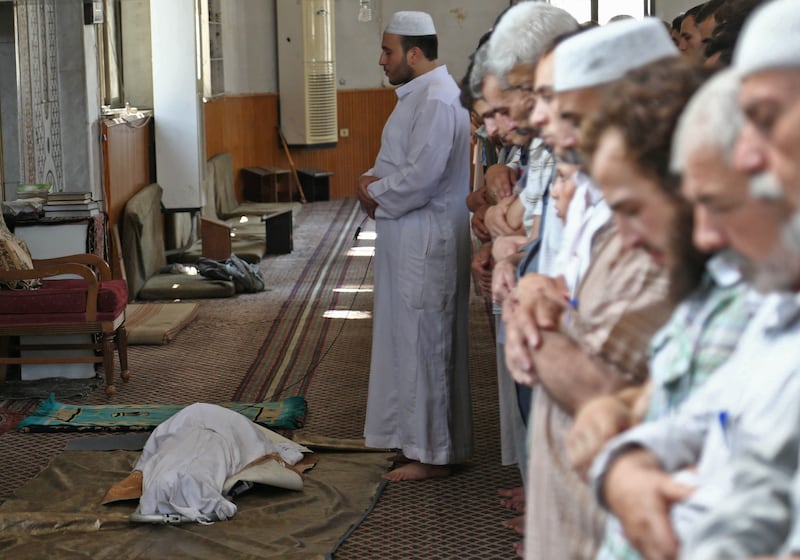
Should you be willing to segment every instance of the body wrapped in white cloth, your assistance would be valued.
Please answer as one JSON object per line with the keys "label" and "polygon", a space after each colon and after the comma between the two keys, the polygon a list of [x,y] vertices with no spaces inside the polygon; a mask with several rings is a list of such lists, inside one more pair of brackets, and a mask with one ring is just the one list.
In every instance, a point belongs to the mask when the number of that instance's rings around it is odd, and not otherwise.
{"label": "body wrapped in white cloth", "polygon": [[306,449],[276,434],[271,438],[269,432],[237,412],[211,404],[197,403],[187,407],[157,427],[146,443],[135,469],[142,472],[143,482],[139,510],[140,514],[179,514],[194,521],[207,522],[214,519],[225,520],[236,514],[237,506],[223,495],[223,486],[228,478],[242,470],[249,463],[266,455],[275,454],[292,466],[301,460]]}

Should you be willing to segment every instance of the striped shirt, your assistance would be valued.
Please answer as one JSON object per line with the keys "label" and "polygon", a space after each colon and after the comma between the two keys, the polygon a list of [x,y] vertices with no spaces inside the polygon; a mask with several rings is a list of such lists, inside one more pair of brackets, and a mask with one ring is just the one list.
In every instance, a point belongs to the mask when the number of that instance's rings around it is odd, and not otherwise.
{"label": "striped shirt", "polygon": [[[640,381],[647,375],[647,348],[651,337],[667,319],[673,307],[668,298],[668,284],[666,270],[656,265],[648,254],[638,249],[626,249],[612,222],[600,229],[594,238],[590,264],[578,290],[579,304],[562,323],[562,332],[573,339],[583,350],[604,364],[609,376],[619,376],[631,382]],[[531,445],[527,494],[525,544],[527,558],[582,560],[593,557],[603,538],[605,515],[592,495],[588,486],[571,467],[566,454],[565,441],[573,420],[547,392],[547,386],[543,382],[541,390],[537,390],[533,407],[529,441]]]}

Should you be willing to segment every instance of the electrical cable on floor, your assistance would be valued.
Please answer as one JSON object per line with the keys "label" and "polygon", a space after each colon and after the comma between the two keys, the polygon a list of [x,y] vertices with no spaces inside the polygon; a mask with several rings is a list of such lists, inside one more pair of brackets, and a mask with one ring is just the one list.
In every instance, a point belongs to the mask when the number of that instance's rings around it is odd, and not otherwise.
{"label": "electrical cable on floor", "polygon": [[[345,325],[348,324],[344,318],[336,334],[320,357],[308,367],[307,371],[299,379],[284,387],[277,393],[266,400],[279,400],[286,391],[307,381],[326,357],[335,345],[343,331]],[[374,256],[371,254],[367,263],[364,273],[348,307],[347,312],[348,314],[353,311],[355,301],[362,289],[369,271]],[[364,224],[369,217],[366,214],[355,231],[354,239],[354,243],[351,248],[355,247]]]}

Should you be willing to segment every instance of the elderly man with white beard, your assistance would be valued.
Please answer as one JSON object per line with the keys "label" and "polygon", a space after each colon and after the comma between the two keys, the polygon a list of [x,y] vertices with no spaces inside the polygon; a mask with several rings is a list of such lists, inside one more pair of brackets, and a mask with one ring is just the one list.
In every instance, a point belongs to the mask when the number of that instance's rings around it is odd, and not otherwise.
{"label": "elderly man with white beard", "polygon": [[[800,33],[800,14],[792,0],[777,0],[756,12],[746,26],[735,54],[734,66],[742,78],[740,103],[749,120],[739,140],[734,161],[737,166],[754,177],[754,194],[769,199],[786,197],[795,214],[783,229],[783,245],[791,254],[778,258],[769,272],[773,282],[788,285],[795,293],[800,285],[800,180]],[[740,450],[732,467],[732,492],[706,515],[682,552],[682,559],[723,559],[762,555],[778,555],[800,557],[800,406],[800,395],[795,391],[771,411],[762,430]],[[797,364],[800,360],[786,356],[787,368]],[[795,305],[781,311],[788,316],[797,311]],[[766,38],[777,46],[765,47]]]}
{"label": "elderly man with white beard", "polygon": [[[757,243],[760,238],[751,231],[764,223],[773,228],[772,239],[776,236],[781,209],[768,202],[754,200],[749,196],[747,177],[730,169],[730,156],[744,116],[737,109],[738,78],[729,71],[725,71],[703,86],[683,111],[671,149],[671,170],[676,176],[682,173],[685,198],[695,200],[693,223],[687,224],[695,247],[711,256],[699,286],[681,302],[670,319],[650,343],[649,383],[596,399],[580,409],[568,440],[571,462],[581,470],[588,468],[596,454],[608,440],[641,421],[651,421],[674,414],[682,403],[709,380],[735,349],[739,339],[758,303],[759,297],[753,297],[738,268],[739,259],[730,246],[736,242],[746,254],[752,249],[742,245]],[[641,558],[624,538],[618,522],[612,518],[607,525],[605,539],[597,560],[633,560]],[[683,258],[675,273],[686,276],[687,260]],[[724,212],[727,207],[736,210]]]}
{"label": "elderly man with white beard", "polygon": [[[637,542],[650,558],[673,558],[675,552],[674,531],[684,545],[681,558],[704,559],[740,558],[749,554],[771,554],[779,552],[790,523],[786,505],[791,497],[790,473],[796,471],[800,386],[800,362],[795,351],[800,340],[800,254],[788,253],[777,235],[771,251],[764,251],[755,264],[762,289],[771,291],[743,336],[735,354],[673,418],[640,426],[612,441],[593,467],[593,483],[598,496],[622,519],[629,538]],[[739,101],[749,121],[739,136],[734,156],[734,165],[751,176],[751,188],[777,198],[779,189],[770,183],[770,176],[777,173],[775,145],[782,118],[800,97],[791,88],[785,68],[800,67],[800,15],[790,0],[777,0],[756,13],[744,32],[735,55],[735,70],[744,77]],[[788,551],[800,550],[800,530],[790,536]],[[691,488],[679,486],[667,473],[677,473]],[[754,234],[764,235],[765,223],[754,223]],[[684,491],[690,495],[678,504],[672,504]],[[626,495],[636,494],[636,505]],[[769,48],[763,43],[769,37]]]}

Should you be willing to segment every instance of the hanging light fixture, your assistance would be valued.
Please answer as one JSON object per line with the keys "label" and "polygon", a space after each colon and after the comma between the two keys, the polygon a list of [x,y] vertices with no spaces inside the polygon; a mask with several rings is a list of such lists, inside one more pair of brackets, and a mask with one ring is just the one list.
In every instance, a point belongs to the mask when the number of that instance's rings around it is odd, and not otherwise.
{"label": "hanging light fixture", "polygon": [[371,0],[359,0],[359,9],[357,18],[359,22],[370,22],[372,19],[372,13]]}

